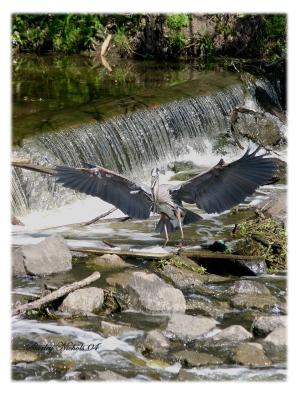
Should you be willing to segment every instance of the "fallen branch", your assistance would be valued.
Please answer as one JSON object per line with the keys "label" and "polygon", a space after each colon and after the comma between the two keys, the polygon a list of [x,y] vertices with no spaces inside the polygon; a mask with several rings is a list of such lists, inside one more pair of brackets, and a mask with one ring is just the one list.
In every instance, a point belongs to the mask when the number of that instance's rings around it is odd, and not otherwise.
{"label": "fallen branch", "polygon": [[102,249],[98,248],[84,248],[68,247],[72,251],[86,253],[84,254],[96,255],[113,254],[126,257],[140,258],[147,259],[167,259],[172,257],[177,254],[177,250],[172,250],[171,252],[163,253],[165,252],[158,253],[148,252],[140,250],[133,250],[133,251],[125,249],[103,248]]}
{"label": "fallen branch", "polygon": [[12,315],[18,315],[30,310],[38,309],[54,301],[55,300],[65,296],[70,293],[76,290],[86,286],[92,283],[100,278],[100,273],[97,271],[88,277],[82,280],[62,287],[39,299],[17,307],[13,310]]}
{"label": "fallen branch", "polygon": [[250,261],[261,260],[264,258],[260,256],[239,255],[233,254],[227,254],[218,252],[214,252],[205,250],[179,249],[175,249],[171,248],[171,250],[167,252],[152,252],[144,250],[132,249],[106,248],[82,248],[70,247],[70,251],[81,252],[86,254],[95,255],[113,254],[125,257],[139,258],[150,259],[155,260],[168,259],[178,254],[189,257],[194,257],[204,259],[214,259],[237,260],[245,260]]}
{"label": "fallen branch", "polygon": [[46,167],[40,165],[32,164],[31,160],[15,160],[11,162],[12,166],[20,168],[25,169],[32,171],[39,172],[51,175],[54,175],[55,172],[54,169]]}
{"label": "fallen branch", "polygon": [[252,261],[265,259],[263,257],[259,256],[241,255],[233,254],[229,254],[204,250],[193,250],[182,249],[179,251],[179,255],[183,255],[191,258],[192,257],[200,258],[205,259],[215,259],[236,260],[243,260]]}
{"label": "fallen branch", "polygon": [[110,44],[112,38],[112,34],[108,34],[108,35],[104,41],[101,48],[101,53],[100,53],[102,57],[104,57],[107,51]]}

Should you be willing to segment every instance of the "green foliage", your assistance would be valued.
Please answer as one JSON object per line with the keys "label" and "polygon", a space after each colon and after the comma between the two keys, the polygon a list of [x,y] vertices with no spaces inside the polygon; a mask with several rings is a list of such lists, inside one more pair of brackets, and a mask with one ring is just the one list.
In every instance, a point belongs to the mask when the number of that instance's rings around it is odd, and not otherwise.
{"label": "green foliage", "polygon": [[189,22],[189,18],[188,15],[184,14],[175,14],[171,15],[168,15],[166,21],[168,28],[172,30],[179,30],[182,28],[187,26]]}
{"label": "green foliage", "polygon": [[169,41],[174,51],[178,51],[182,49],[183,49],[187,42],[187,39],[184,33],[182,32],[171,32],[169,35]]}
{"label": "green foliage", "polygon": [[214,45],[213,40],[210,35],[211,34],[206,33],[199,41],[199,42],[197,46],[200,51],[201,57],[205,57],[210,56],[214,53]]}
{"label": "green foliage", "polygon": [[80,14],[76,15],[72,14],[38,14],[34,15],[14,15],[12,22],[12,41],[14,46],[19,48],[24,51],[45,51],[50,50],[59,51],[67,53],[75,53],[83,50],[92,48],[98,40],[102,40],[105,35],[105,30],[100,21],[100,16],[91,14]]}
{"label": "green foliage", "polygon": [[129,41],[125,33],[125,32],[124,28],[118,28],[114,36],[113,40],[116,46],[119,48],[120,52],[128,52],[128,54],[131,50],[129,45]]}

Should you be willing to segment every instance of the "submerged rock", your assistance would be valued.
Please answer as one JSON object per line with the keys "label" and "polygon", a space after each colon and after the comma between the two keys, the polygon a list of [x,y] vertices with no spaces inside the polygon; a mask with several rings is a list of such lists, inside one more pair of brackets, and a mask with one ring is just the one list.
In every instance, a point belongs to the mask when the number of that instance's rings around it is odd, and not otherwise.
{"label": "submerged rock", "polygon": [[184,170],[177,173],[172,176],[169,180],[172,181],[185,181],[194,177],[200,174],[204,170],[200,169],[192,169],[190,170]]}
{"label": "submerged rock", "polygon": [[216,325],[216,321],[211,318],[194,316],[179,314],[173,314],[170,318],[167,326],[164,333],[167,337],[184,341],[190,341],[198,338],[206,334],[212,330]]}
{"label": "submerged rock", "polygon": [[223,363],[223,362],[220,358],[216,357],[211,354],[197,352],[195,351],[190,351],[186,350],[184,351],[180,351],[173,354],[173,356],[174,360],[179,361],[180,361],[183,367],[189,368],[201,366],[214,365],[218,365]]}
{"label": "submerged rock", "polygon": [[260,294],[256,294],[258,295],[253,294],[241,293],[231,298],[230,302],[232,306],[241,309],[256,309],[262,311],[271,311],[278,303],[278,299],[272,295]]}
{"label": "submerged rock", "polygon": [[234,361],[238,364],[253,366],[267,366],[272,364],[271,360],[265,355],[262,345],[258,343],[241,343],[237,349],[233,357]]}
{"label": "submerged rock", "polygon": [[37,361],[39,358],[38,354],[34,352],[30,351],[22,350],[13,350],[12,353],[12,362],[13,364],[22,363],[29,363]]}
{"label": "submerged rock", "polygon": [[128,292],[131,306],[136,309],[151,312],[161,312],[165,313],[178,312],[184,313],[186,308],[186,303],[183,295],[181,291],[167,284],[160,278],[157,275],[144,272],[130,272],[126,273],[118,273],[107,279],[108,283],[112,285],[119,286]]}
{"label": "submerged rock", "polygon": [[102,307],[104,299],[104,293],[102,289],[94,287],[85,288],[79,289],[67,295],[67,296],[64,300],[59,308],[61,311],[69,313],[76,315],[76,314],[85,315],[98,312]]}
{"label": "submerged rock", "polygon": [[187,170],[190,170],[199,167],[192,161],[173,161],[168,164],[168,169],[171,170],[176,173],[179,172]]}
{"label": "submerged rock", "polygon": [[[47,275],[72,270],[72,255],[66,244],[65,240],[60,235],[53,235],[34,245],[26,245],[21,247],[16,250],[16,253],[13,257],[13,273],[16,275],[21,274],[36,275]],[[23,261],[23,267],[21,266]]]}
{"label": "submerged rock", "polygon": [[105,321],[101,321],[101,332],[102,332],[104,336],[119,336],[129,332],[137,331],[138,330],[128,325],[112,323],[112,322]]}
{"label": "submerged rock", "polygon": [[230,312],[231,308],[227,302],[205,299],[201,297],[197,298],[190,298],[186,299],[186,310],[189,311],[194,311],[201,314],[215,318],[217,318],[221,317],[226,313]]}
{"label": "submerged rock", "polygon": [[254,321],[253,322],[251,330],[252,330],[254,334],[260,336],[264,336],[268,334],[274,330],[279,327],[284,327],[285,329],[286,325],[287,317],[285,316],[259,316],[261,317],[256,317]]}
{"label": "submerged rock", "polygon": [[125,377],[120,374],[110,370],[98,371],[100,370],[93,370],[91,371],[88,370],[84,371],[78,371],[73,374],[72,379],[77,380],[88,380],[109,381],[119,381],[125,380],[129,379]]}
{"label": "submerged rock", "polygon": [[254,294],[271,295],[271,293],[269,289],[263,284],[259,282],[255,281],[245,280],[240,280],[236,282],[235,282],[229,291],[232,294]]}
{"label": "submerged rock", "polygon": [[243,341],[251,339],[253,335],[240,325],[233,325],[224,329],[212,337],[212,341],[216,341],[214,342],[220,341],[225,342],[227,341],[232,342],[236,342]]}

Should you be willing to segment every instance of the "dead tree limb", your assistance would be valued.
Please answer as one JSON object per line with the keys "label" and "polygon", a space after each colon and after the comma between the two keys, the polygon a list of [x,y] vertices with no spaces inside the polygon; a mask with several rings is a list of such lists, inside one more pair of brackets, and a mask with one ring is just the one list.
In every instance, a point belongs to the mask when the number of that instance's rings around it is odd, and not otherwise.
{"label": "dead tree limb", "polygon": [[20,168],[25,169],[32,171],[39,172],[51,175],[54,175],[55,173],[54,169],[46,167],[40,165],[32,164],[31,160],[25,160],[27,159],[23,160],[15,160],[11,162],[12,166]]}
{"label": "dead tree limb", "polygon": [[88,277],[80,281],[64,286],[39,299],[17,307],[13,310],[12,315],[18,315],[30,310],[38,309],[54,301],[55,300],[65,296],[70,293],[76,290],[86,286],[92,283],[100,278],[100,273],[97,271]]}

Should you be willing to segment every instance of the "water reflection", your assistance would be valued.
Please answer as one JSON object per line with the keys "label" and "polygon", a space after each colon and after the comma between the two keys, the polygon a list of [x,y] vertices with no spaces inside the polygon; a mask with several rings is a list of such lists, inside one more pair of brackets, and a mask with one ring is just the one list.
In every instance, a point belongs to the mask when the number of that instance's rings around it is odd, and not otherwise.
{"label": "water reflection", "polygon": [[141,109],[154,107],[172,100],[197,95],[203,95],[239,82],[238,74],[225,71],[217,66],[212,65],[196,66],[185,63],[165,63],[150,61],[134,61],[122,60],[115,62],[108,60],[112,70],[110,73],[97,59],[89,58],[85,56],[63,56],[51,55],[43,56],[24,55],[16,57],[13,61],[13,136],[14,144],[20,144],[23,137],[89,122],[101,121],[119,114],[124,114]]}

